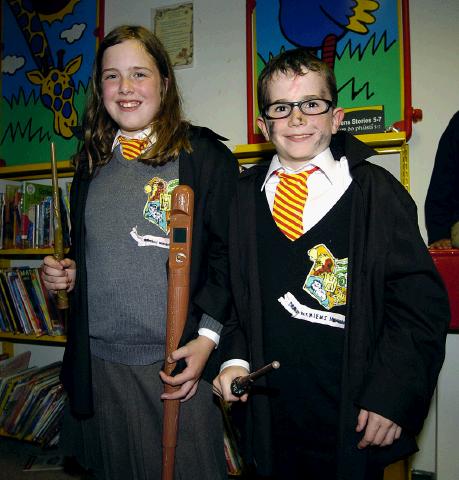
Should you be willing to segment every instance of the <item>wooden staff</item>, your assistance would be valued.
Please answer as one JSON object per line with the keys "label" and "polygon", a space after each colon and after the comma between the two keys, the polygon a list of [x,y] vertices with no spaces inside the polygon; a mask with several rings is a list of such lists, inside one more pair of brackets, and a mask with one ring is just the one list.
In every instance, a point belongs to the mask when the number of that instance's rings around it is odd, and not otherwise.
{"label": "wooden staff", "polygon": [[[168,363],[167,359],[173,351],[177,349],[187,319],[189,299],[189,278],[190,274],[194,194],[191,188],[185,185],[178,185],[172,193],[172,199],[170,225],[170,240],[168,282],[167,322],[166,331],[166,359],[164,371],[170,376],[175,367],[175,363]],[[163,447],[162,480],[173,480],[174,476],[175,452],[177,441],[178,423],[180,404],[180,400],[164,400],[163,435],[162,439]],[[165,384],[165,393],[173,393],[178,388]]]}
{"label": "wooden staff", "polygon": [[[57,166],[55,155],[55,150],[54,143],[51,141],[51,154],[52,176],[53,202],[54,230],[54,258],[59,261],[64,258],[64,253],[63,234],[61,217],[60,206],[60,192],[58,183]],[[66,290],[59,290],[56,295],[57,297],[57,308],[63,310],[68,309],[69,305],[68,298]]]}

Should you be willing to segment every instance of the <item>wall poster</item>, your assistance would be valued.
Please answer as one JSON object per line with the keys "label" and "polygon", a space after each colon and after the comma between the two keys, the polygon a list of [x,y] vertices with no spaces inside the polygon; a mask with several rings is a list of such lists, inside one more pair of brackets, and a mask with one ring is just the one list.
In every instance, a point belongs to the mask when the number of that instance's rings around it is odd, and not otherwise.
{"label": "wall poster", "polygon": [[78,150],[74,128],[81,123],[93,62],[99,39],[103,37],[103,0],[55,0],[51,1],[31,0],[1,0],[1,39],[2,45],[1,68],[0,137],[0,166],[10,166],[49,162],[50,142],[55,141],[57,160],[68,160]]}
{"label": "wall poster", "polygon": [[378,133],[395,128],[406,132],[406,137],[410,138],[412,117],[409,45],[408,0],[247,0],[247,77],[248,99],[248,143],[256,143],[265,141],[256,126],[257,109],[256,82],[259,74],[271,56],[276,55],[286,48],[305,47],[324,60],[334,69],[337,79],[340,106],[347,109],[343,128],[355,133]]}

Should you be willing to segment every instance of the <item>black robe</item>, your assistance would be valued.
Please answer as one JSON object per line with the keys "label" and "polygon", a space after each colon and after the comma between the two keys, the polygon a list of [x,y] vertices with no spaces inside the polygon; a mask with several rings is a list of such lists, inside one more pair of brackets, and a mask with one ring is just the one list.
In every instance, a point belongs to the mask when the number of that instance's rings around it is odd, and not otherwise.
{"label": "black robe", "polygon": [[[339,132],[332,139],[331,149],[335,160],[346,155],[354,183],[349,242],[348,293],[342,374],[337,478],[345,480],[362,480],[368,461],[375,465],[384,466],[417,451],[415,436],[421,430],[444,358],[446,333],[449,321],[449,306],[445,289],[419,232],[416,207],[410,196],[398,181],[384,169],[366,161],[367,157],[374,155],[374,151],[347,133]],[[254,188],[260,176],[266,176],[267,167],[255,167],[244,172],[239,182],[230,215],[230,259],[231,283],[235,299],[235,308],[231,319],[225,326],[220,345],[223,361],[236,358],[248,360],[254,370],[271,360],[263,357],[263,326],[257,258]],[[270,412],[267,397],[254,394],[249,400],[244,449],[248,463],[256,463],[259,475],[271,474],[270,455]],[[384,448],[374,447],[358,450],[357,444],[362,435],[355,432],[358,414],[361,408],[377,413],[402,426],[402,437],[392,445]],[[262,387],[266,384],[262,378],[258,383]]]}
{"label": "black robe", "polygon": [[[180,342],[180,346],[197,336],[199,322],[204,311],[223,325],[230,313],[231,303],[228,268],[228,213],[230,200],[234,192],[239,172],[236,159],[225,145],[218,140],[224,139],[207,128],[191,127],[190,131],[191,153],[181,152],[179,158],[179,183],[191,186],[194,192],[194,215],[191,270],[190,277],[190,305],[188,319]],[[69,257],[75,260],[77,265],[77,274],[75,288],[70,296],[71,306],[61,379],[68,394],[72,413],[79,416],[90,416],[93,412],[87,297],[84,212],[91,177],[87,175],[83,162],[75,174],[72,184],[70,204],[72,225],[72,247]],[[206,368],[206,378],[210,381],[216,372],[217,362],[216,355],[212,354]]]}

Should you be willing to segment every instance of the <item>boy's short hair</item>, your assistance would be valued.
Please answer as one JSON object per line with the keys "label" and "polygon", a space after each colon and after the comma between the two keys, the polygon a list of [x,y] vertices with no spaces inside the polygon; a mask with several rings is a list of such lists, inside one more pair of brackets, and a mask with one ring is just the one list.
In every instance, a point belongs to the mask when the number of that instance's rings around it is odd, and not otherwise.
{"label": "boy's short hair", "polygon": [[275,74],[281,73],[284,74],[291,72],[297,75],[305,75],[304,69],[319,73],[324,76],[328,88],[330,93],[333,108],[337,106],[338,96],[335,76],[333,71],[325,62],[321,60],[304,48],[296,48],[298,49],[287,50],[270,59],[263,69],[258,79],[257,86],[258,109],[261,115],[264,115],[264,110],[270,102],[268,91],[268,84]]}

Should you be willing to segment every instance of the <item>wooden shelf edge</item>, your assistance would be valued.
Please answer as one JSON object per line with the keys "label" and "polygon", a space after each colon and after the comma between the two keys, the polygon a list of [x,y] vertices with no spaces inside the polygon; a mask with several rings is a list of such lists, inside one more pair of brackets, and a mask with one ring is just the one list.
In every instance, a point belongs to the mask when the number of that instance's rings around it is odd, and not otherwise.
{"label": "wooden shelf edge", "polygon": [[[36,164],[31,164],[0,167],[0,178],[14,180],[34,179],[43,178],[47,178],[51,176],[51,163],[38,163]],[[70,161],[61,161],[57,163],[58,171],[58,176],[72,176],[74,172],[74,168]]]}
{"label": "wooden shelf edge", "polygon": [[24,333],[18,333],[0,332],[0,341],[6,342],[23,343],[28,343],[41,344],[39,343],[48,344],[58,344],[64,346],[66,343],[66,336],[61,335],[59,336],[44,335],[40,336],[23,334]]}
{"label": "wooden shelf edge", "polygon": [[29,436],[23,437],[19,435],[13,435],[8,433],[2,429],[0,429],[0,437],[4,437],[10,439],[15,440],[19,442],[25,442],[29,444],[38,445],[36,446],[41,446],[41,443],[30,439]]}
{"label": "wooden shelf edge", "polygon": [[3,437],[4,437],[17,440],[20,441],[25,441],[24,439],[19,436],[10,434],[6,432],[3,428],[0,428],[0,436]]}
{"label": "wooden shelf edge", "polygon": [[378,148],[399,147],[406,143],[406,132],[386,132],[388,133],[364,134],[360,135],[356,135],[356,139],[357,138],[369,146],[374,148]]}
{"label": "wooden shelf edge", "polygon": [[[373,148],[378,149],[378,153],[392,153],[389,149],[394,149],[394,153],[399,151],[397,149],[406,143],[406,136],[405,132],[390,132],[386,133],[380,133],[356,135],[357,138]],[[257,163],[263,160],[270,160],[275,151],[274,145],[270,142],[265,143],[247,144],[236,145],[233,150],[233,153],[241,165],[253,163]]]}
{"label": "wooden shelf edge", "polygon": [[[16,256],[39,255],[43,255],[54,254],[54,249],[51,247],[47,248],[30,248],[18,249],[20,248],[12,249],[0,249],[0,256]],[[69,250],[68,246],[63,250],[67,253]]]}

